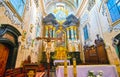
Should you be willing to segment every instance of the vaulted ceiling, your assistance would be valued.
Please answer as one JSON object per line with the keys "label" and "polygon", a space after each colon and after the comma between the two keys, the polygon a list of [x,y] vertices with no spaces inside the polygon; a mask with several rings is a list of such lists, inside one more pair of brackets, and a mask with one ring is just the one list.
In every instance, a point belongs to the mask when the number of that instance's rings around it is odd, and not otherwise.
{"label": "vaulted ceiling", "polygon": [[53,13],[57,19],[58,20],[64,20],[67,16],[71,14],[75,15],[81,4],[83,0],[41,0],[43,9],[45,14],[48,15],[49,13]]}

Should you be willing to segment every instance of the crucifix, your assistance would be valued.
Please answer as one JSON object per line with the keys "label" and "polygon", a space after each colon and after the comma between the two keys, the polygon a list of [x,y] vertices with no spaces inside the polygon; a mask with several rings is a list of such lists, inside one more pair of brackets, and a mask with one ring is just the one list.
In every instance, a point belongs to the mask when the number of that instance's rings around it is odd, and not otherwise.
{"label": "crucifix", "polygon": [[50,64],[50,58],[51,46],[51,42],[57,40],[62,40],[62,38],[54,38],[50,36],[50,32],[48,30],[48,37],[37,37],[36,40],[45,40],[47,43],[46,54],[48,66],[48,71],[47,76],[49,77]]}
{"label": "crucifix", "polygon": [[62,40],[62,38],[56,38],[50,37],[50,32],[48,32],[48,37],[38,37],[35,39],[40,40],[45,40],[47,43],[46,53],[47,59],[47,63],[51,62],[50,61],[50,56],[51,46],[51,42],[57,40]]}

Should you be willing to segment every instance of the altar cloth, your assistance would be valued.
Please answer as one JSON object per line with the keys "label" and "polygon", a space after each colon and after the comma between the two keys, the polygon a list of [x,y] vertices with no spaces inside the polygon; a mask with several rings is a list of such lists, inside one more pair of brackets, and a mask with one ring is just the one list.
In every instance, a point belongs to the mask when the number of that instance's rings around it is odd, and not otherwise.
{"label": "altar cloth", "polygon": [[[99,71],[103,71],[103,77],[119,77],[116,69],[116,66],[112,65],[78,65],[80,66],[76,66],[77,72],[77,77],[87,77],[88,73],[89,69],[90,70],[94,71],[94,74],[97,75]],[[56,69],[56,77],[64,77],[64,66],[58,66]],[[69,66],[67,67],[68,71],[68,77],[74,77],[73,74],[73,66]]]}
{"label": "altar cloth", "polygon": [[[56,65],[56,63],[64,63],[66,61],[64,60],[54,60],[54,65]],[[70,60],[67,60],[67,62],[70,66]]]}

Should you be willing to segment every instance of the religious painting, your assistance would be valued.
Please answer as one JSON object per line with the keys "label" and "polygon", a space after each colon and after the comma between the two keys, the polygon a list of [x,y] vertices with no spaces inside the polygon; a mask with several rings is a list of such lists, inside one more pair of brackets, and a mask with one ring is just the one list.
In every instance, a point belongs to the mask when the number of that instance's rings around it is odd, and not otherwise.
{"label": "religious painting", "polygon": [[58,30],[57,33],[57,38],[62,38],[62,40],[58,40],[57,42],[57,46],[65,46],[65,32],[60,30]]}

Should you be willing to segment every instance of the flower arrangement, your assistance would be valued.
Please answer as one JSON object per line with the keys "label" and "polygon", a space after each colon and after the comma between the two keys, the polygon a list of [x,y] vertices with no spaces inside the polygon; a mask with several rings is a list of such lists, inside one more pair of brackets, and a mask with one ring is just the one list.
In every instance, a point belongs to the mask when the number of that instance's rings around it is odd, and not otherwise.
{"label": "flower arrangement", "polygon": [[95,77],[94,72],[93,70],[89,70],[88,72],[88,76],[86,77]]}
{"label": "flower arrangement", "polygon": [[93,70],[89,70],[88,72],[88,76],[86,77],[103,77],[103,71],[101,70],[98,71],[97,75],[95,75]]}

